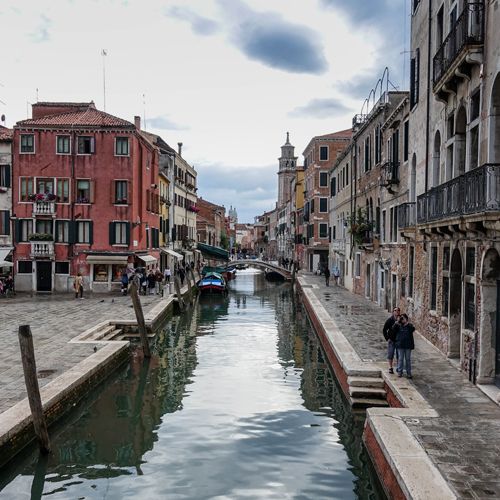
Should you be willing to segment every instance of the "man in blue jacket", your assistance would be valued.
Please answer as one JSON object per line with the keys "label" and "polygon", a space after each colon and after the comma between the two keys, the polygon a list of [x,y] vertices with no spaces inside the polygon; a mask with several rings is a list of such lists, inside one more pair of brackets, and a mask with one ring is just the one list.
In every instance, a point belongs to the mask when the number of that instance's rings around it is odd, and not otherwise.
{"label": "man in blue jacket", "polygon": [[396,346],[398,357],[398,363],[397,367],[398,377],[402,377],[404,367],[406,370],[407,379],[412,379],[411,362],[411,352],[415,347],[413,334],[415,330],[414,326],[409,321],[407,314],[402,314],[399,319],[399,323],[396,335]]}

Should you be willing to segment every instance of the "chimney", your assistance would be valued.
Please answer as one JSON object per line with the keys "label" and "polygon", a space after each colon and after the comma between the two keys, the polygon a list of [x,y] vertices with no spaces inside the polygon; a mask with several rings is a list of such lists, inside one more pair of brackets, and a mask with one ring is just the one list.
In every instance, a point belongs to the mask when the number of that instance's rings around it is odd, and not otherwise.
{"label": "chimney", "polygon": [[182,142],[178,142],[178,155],[181,156],[182,156],[182,148],[183,144]]}
{"label": "chimney", "polygon": [[141,130],[141,117],[139,116],[134,116],[134,123],[135,127],[139,130]]}

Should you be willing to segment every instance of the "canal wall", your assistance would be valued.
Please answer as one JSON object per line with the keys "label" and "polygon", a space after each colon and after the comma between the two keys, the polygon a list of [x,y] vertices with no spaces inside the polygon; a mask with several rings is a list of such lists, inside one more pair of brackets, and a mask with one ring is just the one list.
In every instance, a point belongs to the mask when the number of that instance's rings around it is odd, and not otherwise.
{"label": "canal wall", "polygon": [[[128,334],[137,329],[137,323],[132,320],[108,320],[92,326],[82,333],[68,342],[72,344],[92,344],[97,351],[40,389],[41,400],[48,426],[54,424],[77,404],[93,389],[101,383],[119,367],[130,359],[130,341],[121,339]],[[0,414],[0,467],[4,466],[18,453],[35,440],[35,436],[28,397]],[[177,303],[177,299],[172,295],[159,301],[157,305],[145,314],[146,327],[150,333],[148,337],[153,337],[156,330],[172,313]],[[196,289],[185,286],[181,289],[183,298],[191,299]]]}
{"label": "canal wall", "polygon": [[406,378],[390,378],[385,371],[387,364],[368,361],[363,361],[314,292],[315,285],[303,276],[296,279],[296,286],[313,327],[317,334],[330,364],[348,401],[354,407],[357,398],[353,397],[354,382],[365,381],[367,389],[370,382],[381,378],[385,395],[386,407],[370,407],[370,398],[364,398],[367,408],[363,440],[387,496],[392,499],[406,499],[425,500],[436,498],[449,500],[457,498],[450,487],[406,424],[407,421],[416,422],[420,419],[439,417],[437,413]]}

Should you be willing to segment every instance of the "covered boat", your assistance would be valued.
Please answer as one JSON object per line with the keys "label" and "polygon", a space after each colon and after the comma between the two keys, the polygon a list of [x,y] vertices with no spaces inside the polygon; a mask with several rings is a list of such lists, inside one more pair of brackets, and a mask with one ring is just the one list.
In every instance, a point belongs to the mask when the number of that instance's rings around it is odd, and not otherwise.
{"label": "covered boat", "polygon": [[208,272],[198,281],[197,285],[200,292],[205,293],[225,293],[227,290],[227,286],[226,281],[222,275],[218,273],[211,271],[213,272]]}

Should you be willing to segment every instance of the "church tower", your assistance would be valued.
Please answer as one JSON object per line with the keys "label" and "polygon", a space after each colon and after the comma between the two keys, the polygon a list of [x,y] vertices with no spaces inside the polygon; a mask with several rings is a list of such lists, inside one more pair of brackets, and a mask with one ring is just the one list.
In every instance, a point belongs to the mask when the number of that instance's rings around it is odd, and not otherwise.
{"label": "church tower", "polygon": [[278,207],[283,206],[291,197],[291,182],[295,176],[295,171],[298,157],[295,156],[294,147],[289,140],[289,132],[286,133],[286,143],[281,148],[281,157],[279,158],[278,187]]}

